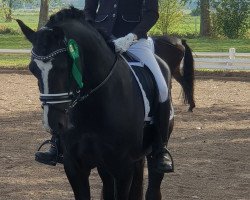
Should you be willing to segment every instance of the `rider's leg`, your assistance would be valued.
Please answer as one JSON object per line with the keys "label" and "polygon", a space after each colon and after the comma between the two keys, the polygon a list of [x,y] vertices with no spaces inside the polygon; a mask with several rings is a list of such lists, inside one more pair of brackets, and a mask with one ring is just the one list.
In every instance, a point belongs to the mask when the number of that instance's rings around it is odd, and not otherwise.
{"label": "rider's leg", "polygon": [[168,97],[168,88],[165,80],[163,76],[160,68],[157,62],[153,52],[152,53],[152,48],[148,40],[146,39],[140,39],[140,40],[129,48],[128,51],[129,52],[133,54],[141,60],[141,62],[142,62],[147,65],[147,66],[153,74],[155,78],[159,92],[159,102],[162,103],[166,101]]}
{"label": "rider's leg", "polygon": [[128,51],[138,57],[143,63],[147,65],[153,74],[155,78],[159,92],[159,103],[158,110],[156,118],[157,122],[158,132],[156,139],[155,145],[153,145],[153,153],[156,161],[155,165],[157,170],[161,172],[173,172],[173,165],[171,161],[170,155],[166,147],[167,142],[169,137],[169,127],[168,123],[170,114],[169,110],[168,89],[166,82],[163,76],[160,68],[156,60],[149,42],[145,39],[140,39],[139,41],[130,47]]}
{"label": "rider's leg", "polygon": [[63,162],[62,151],[60,146],[60,142],[59,137],[58,135],[52,135],[52,137],[50,141],[50,146],[49,150],[44,152],[39,152],[41,151],[36,152],[35,156],[35,160],[39,162],[44,164],[51,165],[55,166],[57,163],[61,163]]}
{"label": "rider's leg", "polygon": [[160,172],[173,172],[173,165],[171,156],[168,150],[169,149],[166,149],[169,137],[170,137],[170,131],[169,126],[170,120],[169,122],[170,114],[170,102],[168,99],[167,101],[158,105],[157,115],[155,117],[155,121],[158,133],[158,137],[155,138],[155,142],[153,143],[153,147],[154,153],[153,151],[153,156],[156,161],[155,166],[156,164],[156,169]]}

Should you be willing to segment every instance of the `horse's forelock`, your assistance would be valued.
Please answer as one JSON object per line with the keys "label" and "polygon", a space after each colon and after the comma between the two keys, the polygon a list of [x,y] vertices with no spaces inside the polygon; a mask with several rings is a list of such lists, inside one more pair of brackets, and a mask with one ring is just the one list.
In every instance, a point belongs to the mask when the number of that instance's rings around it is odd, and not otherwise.
{"label": "horse's forelock", "polygon": [[63,47],[64,45],[63,41],[64,37],[64,33],[62,29],[59,27],[47,28],[49,27],[44,27],[37,31],[36,34],[36,40],[33,45],[33,50],[35,50],[35,52],[41,56],[43,56],[47,55],[53,51]]}

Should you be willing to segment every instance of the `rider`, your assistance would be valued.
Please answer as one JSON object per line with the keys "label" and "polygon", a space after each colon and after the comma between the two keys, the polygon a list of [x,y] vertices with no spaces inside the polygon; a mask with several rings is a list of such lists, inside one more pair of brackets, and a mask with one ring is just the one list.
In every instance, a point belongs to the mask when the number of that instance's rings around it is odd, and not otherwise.
{"label": "rider", "polygon": [[[156,168],[158,171],[167,173],[173,171],[173,163],[172,163],[165,143],[168,139],[170,135],[166,135],[168,127],[164,124],[167,115],[165,111],[168,99],[168,88],[155,57],[149,42],[147,39],[147,33],[157,21],[159,16],[158,11],[158,0],[85,0],[85,6],[84,10],[85,16],[85,20],[90,22],[100,28],[113,38],[119,38],[113,40],[116,52],[122,53],[127,51],[138,57],[142,62],[148,66],[155,77],[159,92],[159,106],[158,110],[159,116],[159,124],[160,128],[158,129],[159,135],[155,145],[153,145],[153,152]],[[55,159],[57,156],[57,150],[58,141],[55,140],[55,145],[52,145],[48,152],[36,152],[36,160],[40,162],[41,161]],[[50,162],[42,162],[47,164]]]}

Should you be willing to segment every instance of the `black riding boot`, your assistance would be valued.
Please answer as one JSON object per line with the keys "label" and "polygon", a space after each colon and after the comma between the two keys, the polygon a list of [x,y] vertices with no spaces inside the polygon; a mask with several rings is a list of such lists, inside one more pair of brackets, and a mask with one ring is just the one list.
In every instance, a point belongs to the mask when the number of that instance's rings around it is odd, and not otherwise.
{"label": "black riding boot", "polygon": [[168,149],[164,146],[163,146],[156,151],[158,152],[154,152],[155,167],[156,171],[160,172],[161,173],[167,173],[174,172],[174,168],[173,161],[172,157]]}
{"label": "black riding boot", "polygon": [[166,148],[168,140],[170,136],[169,120],[170,114],[169,109],[170,111],[170,104],[169,100],[163,103],[160,103],[157,114],[156,124],[158,128],[158,136],[157,136],[153,146],[153,156],[155,163],[155,170],[161,173],[167,173],[174,172],[174,168],[172,156],[171,155],[167,148]]}
{"label": "black riding boot", "polygon": [[[38,152],[35,153],[35,160],[41,163],[54,166],[58,163],[63,163],[63,160],[62,151],[60,147],[60,144],[59,139],[57,135],[53,135],[51,139],[46,141],[39,147]],[[41,147],[45,145],[45,144],[49,144],[51,145],[49,150],[44,152],[40,152]]]}

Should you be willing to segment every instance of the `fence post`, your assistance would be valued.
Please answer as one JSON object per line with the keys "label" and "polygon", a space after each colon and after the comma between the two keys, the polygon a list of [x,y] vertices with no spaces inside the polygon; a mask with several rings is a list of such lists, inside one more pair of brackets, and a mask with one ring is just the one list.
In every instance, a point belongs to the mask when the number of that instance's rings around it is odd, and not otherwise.
{"label": "fence post", "polygon": [[236,51],[235,48],[229,48],[229,59],[235,59],[235,55]]}
{"label": "fence post", "polygon": [[236,59],[235,58],[235,48],[229,48],[229,61],[227,62],[227,66],[232,66],[233,64],[232,60]]}

